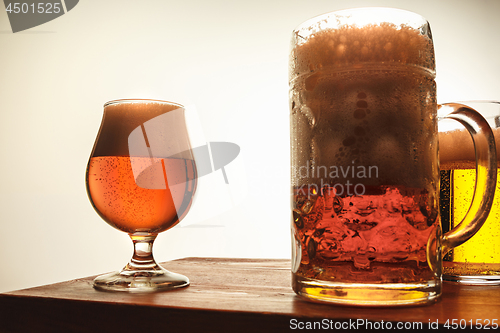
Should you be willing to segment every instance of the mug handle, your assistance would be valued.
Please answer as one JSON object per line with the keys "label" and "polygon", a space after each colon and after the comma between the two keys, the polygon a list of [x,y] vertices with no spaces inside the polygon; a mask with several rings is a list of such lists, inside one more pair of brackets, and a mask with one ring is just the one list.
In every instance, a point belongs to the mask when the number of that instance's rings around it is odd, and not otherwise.
{"label": "mug handle", "polygon": [[474,144],[476,161],[476,180],[472,203],[467,213],[461,222],[454,228],[443,235],[441,251],[443,256],[453,248],[462,244],[472,237],[481,227],[487,218],[492,206],[496,186],[497,172],[497,162],[495,142],[493,132],[484,117],[474,110],[464,105],[456,103],[448,103],[439,106],[439,108],[451,108],[451,112],[438,119],[453,119],[461,123],[470,132]]}

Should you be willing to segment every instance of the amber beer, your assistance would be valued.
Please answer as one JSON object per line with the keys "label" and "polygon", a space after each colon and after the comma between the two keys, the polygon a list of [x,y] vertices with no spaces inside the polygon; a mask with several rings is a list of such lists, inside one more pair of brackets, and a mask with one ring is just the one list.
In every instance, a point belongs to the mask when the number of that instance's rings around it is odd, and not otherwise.
{"label": "amber beer", "polygon": [[95,209],[108,224],[131,235],[137,232],[158,233],[173,227],[182,219],[189,209],[195,192],[197,175],[195,163],[188,150],[174,152],[170,150],[175,144],[177,139],[187,138],[187,130],[185,126],[166,127],[169,122],[175,124],[181,115],[179,105],[152,101],[141,103],[128,102],[107,104],[98,138],[87,166],[86,181],[88,196]]}
{"label": "amber beer", "polygon": [[[476,178],[474,151],[471,138],[467,131],[458,129],[447,131],[440,131],[439,135],[440,147],[441,190],[440,199],[441,216],[443,231],[446,232],[460,223],[470,206],[474,189]],[[470,239],[465,243],[451,250],[444,258],[444,279],[449,280],[477,284],[500,283],[500,192],[500,173],[498,173],[496,192],[493,206],[483,227]],[[497,149],[497,155],[500,142],[500,128],[496,128],[494,118],[489,123],[493,128]],[[477,111],[481,112],[481,104],[475,104],[471,107],[478,107]],[[482,114],[489,120],[488,115]]]}
{"label": "amber beer", "polygon": [[[89,196],[94,207],[101,217],[111,225],[120,230],[128,233],[143,232],[157,233],[171,228],[181,220],[191,204],[195,182],[195,169],[193,160],[174,158],[157,158],[121,156],[100,156],[90,158],[87,182]],[[144,170],[136,179],[131,166]]]}

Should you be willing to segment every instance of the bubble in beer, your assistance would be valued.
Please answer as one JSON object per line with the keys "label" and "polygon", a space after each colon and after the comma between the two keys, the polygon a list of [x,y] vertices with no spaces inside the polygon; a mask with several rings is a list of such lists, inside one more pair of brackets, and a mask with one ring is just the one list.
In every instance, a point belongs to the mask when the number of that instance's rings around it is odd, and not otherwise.
{"label": "bubble in beer", "polygon": [[365,117],[366,115],[366,113],[364,109],[356,109],[354,112],[354,118],[359,119],[361,119]]}
{"label": "bubble in beer", "polygon": [[357,95],[358,99],[365,99],[367,97],[366,93],[362,92],[361,92]]}
{"label": "bubble in beer", "polygon": [[302,229],[304,226],[304,221],[301,215],[301,212],[297,210],[294,210],[293,213],[293,217],[295,224],[298,227],[296,228]]}
{"label": "bubble in beer", "polygon": [[357,105],[358,108],[367,108],[368,106],[367,102],[363,100],[359,100],[356,105]]}
{"label": "bubble in beer", "polygon": [[313,238],[309,238],[309,241],[307,245],[307,252],[310,259],[312,259],[315,257],[316,253],[316,243]]}
{"label": "bubble in beer", "polygon": [[333,197],[332,207],[335,213],[338,214],[342,212],[343,208],[343,200],[341,200],[338,196],[334,196],[336,197]]}

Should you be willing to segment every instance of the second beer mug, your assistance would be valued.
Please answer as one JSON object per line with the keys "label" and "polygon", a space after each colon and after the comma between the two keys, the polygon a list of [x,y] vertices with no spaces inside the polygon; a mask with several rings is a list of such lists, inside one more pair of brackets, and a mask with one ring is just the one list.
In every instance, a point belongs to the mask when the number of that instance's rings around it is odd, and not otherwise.
{"label": "second beer mug", "polygon": [[[472,140],[466,130],[454,122],[443,121],[439,123],[440,159],[441,179],[440,210],[443,231],[447,231],[454,227],[460,222],[470,206],[476,178],[474,149]],[[479,285],[500,285],[500,198],[498,189],[500,178],[497,171],[497,188],[492,208],[485,223],[476,235],[465,243],[453,249],[444,257],[443,268],[443,279],[464,284]],[[500,101],[470,101],[462,103],[479,112],[487,121],[494,133],[497,150],[497,162],[500,155],[498,150],[500,143]]]}
{"label": "second beer mug", "polygon": [[496,153],[493,135],[485,120],[473,110],[457,103],[442,107],[450,110],[446,117],[460,121],[469,129],[475,140],[478,181],[471,209],[460,226],[442,235],[439,214],[439,171],[434,49],[428,21],[416,14],[394,9],[371,8],[340,11],[318,17],[304,23],[293,32],[290,65],[291,150],[292,184],[292,287],[297,294],[311,300],[356,305],[400,305],[428,303],[440,297],[442,278],[442,255],[471,237],[482,225],[491,206],[496,180]]}

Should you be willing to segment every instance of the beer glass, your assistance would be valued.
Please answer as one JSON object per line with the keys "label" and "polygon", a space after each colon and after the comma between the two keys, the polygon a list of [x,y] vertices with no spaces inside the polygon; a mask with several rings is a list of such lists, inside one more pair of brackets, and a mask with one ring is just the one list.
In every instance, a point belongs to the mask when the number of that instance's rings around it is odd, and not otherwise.
{"label": "beer glass", "polygon": [[476,144],[477,184],[471,209],[460,226],[443,235],[439,215],[439,170],[435,62],[432,37],[428,21],[416,14],[396,9],[366,8],[334,12],[308,20],[293,31],[289,69],[291,128],[292,287],[298,295],[310,300],[364,306],[381,306],[423,304],[435,301],[442,293],[442,255],[452,248],[466,241],[480,228],[491,206],[496,178],[496,153],[493,135],[485,120],[474,110],[459,104],[448,104],[441,107],[447,118],[458,120],[470,130]]}
{"label": "beer glass", "polygon": [[159,266],[154,260],[152,250],[153,243],[158,234],[175,226],[187,213],[190,207],[196,187],[197,172],[192,153],[184,116],[184,109],[181,105],[169,102],[153,100],[116,100],[105,104],[101,126],[89,160],[86,172],[86,183],[88,196],[96,212],[109,224],[119,230],[128,233],[133,242],[134,248],[132,259],[121,271],[100,276],[94,280],[94,288],[101,290],[136,292],[147,292],[189,286],[189,279],[182,275],[170,272]]}
{"label": "beer glass", "polygon": [[[441,186],[440,205],[442,226],[444,233],[456,226],[462,219],[470,205],[476,177],[475,166],[475,159],[473,143],[467,131],[455,123],[445,123],[444,121],[439,123],[439,151],[441,175]],[[443,268],[443,279],[464,284],[483,285],[500,284],[500,198],[498,192],[498,173],[495,197],[492,208],[485,223],[475,235],[465,243],[453,249],[444,257]],[[497,158],[500,157],[498,150],[500,143],[500,101],[471,101],[461,103],[473,108],[479,112],[488,122],[494,133],[497,150]]]}

